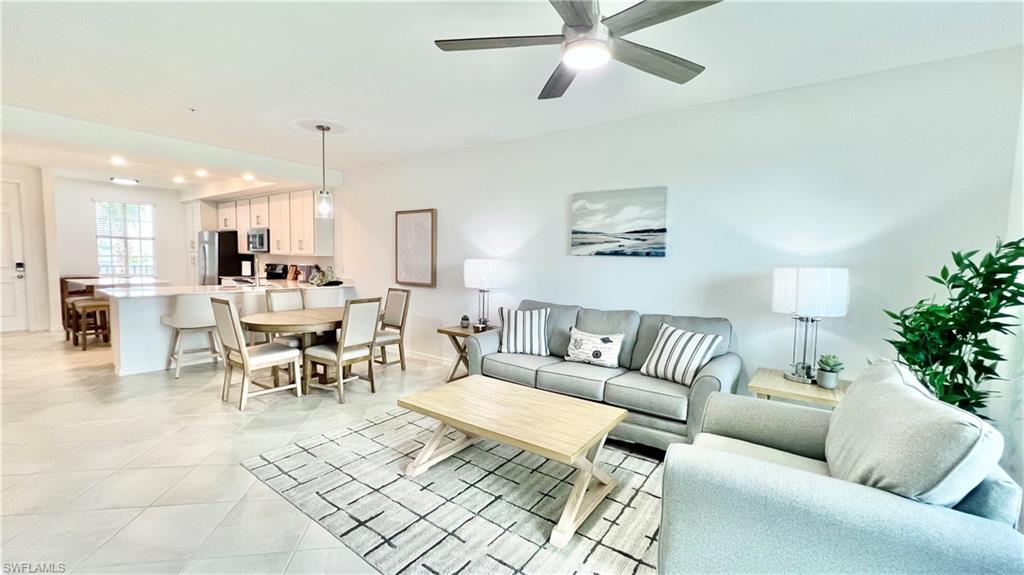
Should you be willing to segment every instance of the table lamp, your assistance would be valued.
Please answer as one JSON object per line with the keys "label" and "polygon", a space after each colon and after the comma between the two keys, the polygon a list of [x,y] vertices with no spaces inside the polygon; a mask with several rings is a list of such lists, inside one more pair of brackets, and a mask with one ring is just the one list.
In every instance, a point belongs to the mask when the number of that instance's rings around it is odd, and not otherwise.
{"label": "table lamp", "polygon": [[489,324],[489,296],[490,290],[503,287],[503,275],[502,264],[501,260],[485,259],[467,259],[464,263],[464,287],[478,290],[478,325],[485,326]]}
{"label": "table lamp", "polygon": [[813,383],[813,375],[817,359],[818,324],[823,317],[844,317],[847,313],[849,298],[849,271],[844,268],[775,268],[773,272],[771,311],[790,315],[794,321],[794,329],[791,371],[783,374],[786,379],[803,383]]}

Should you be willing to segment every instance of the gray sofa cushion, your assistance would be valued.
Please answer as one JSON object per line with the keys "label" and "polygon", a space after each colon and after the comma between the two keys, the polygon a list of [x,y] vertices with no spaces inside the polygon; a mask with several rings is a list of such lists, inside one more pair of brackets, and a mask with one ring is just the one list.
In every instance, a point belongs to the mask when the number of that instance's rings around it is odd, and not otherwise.
{"label": "gray sofa cushion", "polygon": [[643,375],[636,371],[629,371],[608,381],[605,387],[604,401],[613,405],[640,412],[685,422],[690,387]]}
{"label": "gray sofa cushion", "polygon": [[959,511],[1005,523],[1016,530],[1019,519],[1022,502],[1022,490],[1002,468],[997,466],[989,476],[963,498],[954,508]]}
{"label": "gray sofa cushion", "polygon": [[834,477],[888,491],[917,501],[949,507],[954,506],[989,475],[996,466],[1003,449],[1003,437],[979,417],[940,401],[922,386],[905,366],[889,360],[876,362],[852,384],[833,414],[826,439],[826,459]]}
{"label": "gray sofa cushion", "polygon": [[605,382],[609,379],[627,372],[624,368],[611,368],[588,364],[567,361],[561,363],[544,366],[538,370],[536,381],[537,388],[591,400],[602,401],[604,397]]}
{"label": "gray sofa cushion", "polygon": [[484,357],[482,363],[482,374],[531,387],[536,387],[536,371],[543,366],[564,362],[560,358],[549,356],[539,356],[524,354],[495,353]]}
{"label": "gray sofa cushion", "polygon": [[609,311],[590,309],[582,309],[579,313],[575,326],[579,329],[592,334],[603,335],[620,334],[624,335],[619,355],[618,366],[629,368],[635,344],[640,321],[640,313],[630,310]]}
{"label": "gray sofa cushion", "polygon": [[641,316],[635,344],[629,366],[633,370],[639,370],[649,355],[657,337],[660,325],[664,323],[674,327],[697,333],[719,335],[723,338],[713,352],[711,357],[716,357],[725,353],[729,350],[731,344],[732,326],[728,319],[720,318],[710,318],[686,316],[677,316],[658,314],[646,314]]}
{"label": "gray sofa cushion", "polygon": [[582,307],[574,305],[563,305],[525,299],[520,304],[518,309],[522,311],[547,308],[551,310],[547,319],[548,339],[548,345],[551,355],[564,358],[568,347],[570,327],[576,325],[577,316]]}
{"label": "gray sofa cushion", "polygon": [[699,433],[693,441],[693,445],[727,452],[809,472],[825,476],[830,476],[828,464],[824,461],[802,456],[758,444],[709,433]]}

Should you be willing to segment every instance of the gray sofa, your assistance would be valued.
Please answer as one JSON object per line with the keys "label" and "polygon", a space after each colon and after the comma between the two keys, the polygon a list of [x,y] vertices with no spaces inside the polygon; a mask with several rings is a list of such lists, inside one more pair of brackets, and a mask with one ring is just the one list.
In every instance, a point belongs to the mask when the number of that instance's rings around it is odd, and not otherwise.
{"label": "gray sofa", "polygon": [[1024,537],[1015,530],[1021,507],[1021,490],[997,464],[983,481],[952,507],[926,503],[882,489],[832,476],[826,456],[826,440],[834,414],[828,411],[734,395],[711,394],[701,428],[692,445],[672,445],[665,460],[658,568],[661,573],[1018,573],[1024,569]]}
{"label": "gray sofa", "polygon": [[[732,338],[732,327],[727,319],[648,314],[642,315],[632,310],[606,311],[523,299],[520,310],[549,308],[548,333],[550,357],[499,352],[500,334],[496,330],[474,335],[467,339],[469,371],[528,386],[622,407],[629,411],[627,418],[611,433],[611,437],[664,449],[671,443],[691,441],[690,429],[698,429],[707,398],[713,392],[733,393],[741,367],[740,356],[728,351]],[[639,370],[653,346],[662,322],[695,332],[721,335],[723,339],[715,351],[713,359],[700,370],[692,385],[688,386],[643,375]],[[595,334],[625,334],[616,369],[564,360],[569,342],[569,330],[571,326]]]}

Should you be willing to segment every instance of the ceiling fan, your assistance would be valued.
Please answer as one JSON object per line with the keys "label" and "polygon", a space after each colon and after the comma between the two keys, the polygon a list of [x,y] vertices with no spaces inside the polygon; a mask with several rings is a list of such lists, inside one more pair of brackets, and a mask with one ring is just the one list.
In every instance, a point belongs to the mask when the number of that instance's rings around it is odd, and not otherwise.
{"label": "ceiling fan", "polygon": [[622,36],[685,15],[722,1],[645,0],[610,17],[601,17],[598,0],[549,0],[564,22],[562,34],[437,40],[435,44],[443,51],[460,51],[561,44],[562,48],[562,60],[541,91],[539,99],[561,98],[579,70],[598,68],[613,58],[645,72],[681,84],[691,80],[704,70],[703,66],[670,54],[625,40]]}

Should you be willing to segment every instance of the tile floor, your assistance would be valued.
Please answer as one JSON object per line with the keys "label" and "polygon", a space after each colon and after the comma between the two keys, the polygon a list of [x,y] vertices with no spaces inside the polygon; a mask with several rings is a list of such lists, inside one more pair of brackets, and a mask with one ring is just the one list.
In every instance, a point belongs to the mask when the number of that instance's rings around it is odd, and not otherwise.
{"label": "tile floor", "polygon": [[165,371],[122,378],[113,374],[109,348],[97,347],[84,352],[71,349],[57,333],[5,334],[2,338],[2,435],[0,439],[2,454],[2,554],[4,565],[23,562],[64,565],[66,573],[372,573],[373,569],[309,518],[256,480],[239,462],[288,443],[372,416],[394,407],[398,397],[440,384],[447,366],[424,359],[412,359],[405,373],[396,365],[377,369],[378,393],[370,394],[367,382],[349,383],[343,406],[325,389],[299,399],[284,392],[250,399],[245,413],[237,410],[238,387],[233,388],[232,403],[220,402],[222,371],[211,365],[185,367],[179,380]]}

